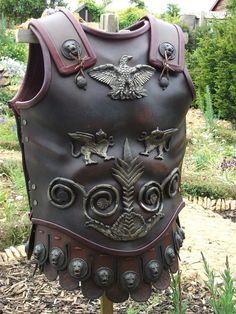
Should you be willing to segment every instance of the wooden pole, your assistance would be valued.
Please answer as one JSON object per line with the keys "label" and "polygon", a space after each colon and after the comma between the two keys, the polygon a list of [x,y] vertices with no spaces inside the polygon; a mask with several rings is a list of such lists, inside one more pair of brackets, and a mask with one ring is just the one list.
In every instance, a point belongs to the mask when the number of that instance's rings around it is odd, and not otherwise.
{"label": "wooden pole", "polygon": [[101,309],[100,314],[113,314],[113,302],[112,302],[107,298],[105,294],[101,297],[100,302],[101,300]]}

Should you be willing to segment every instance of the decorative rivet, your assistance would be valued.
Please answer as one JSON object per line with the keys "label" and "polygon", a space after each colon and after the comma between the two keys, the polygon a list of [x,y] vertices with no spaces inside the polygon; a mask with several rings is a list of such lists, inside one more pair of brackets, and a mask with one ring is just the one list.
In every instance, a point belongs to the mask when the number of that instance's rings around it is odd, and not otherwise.
{"label": "decorative rivet", "polygon": [[146,280],[149,281],[154,282],[160,277],[162,269],[161,270],[161,265],[159,264],[157,260],[151,260],[146,264],[144,269],[145,275]]}
{"label": "decorative rivet", "polygon": [[87,262],[80,258],[75,258],[71,260],[69,265],[68,268],[70,275],[74,278],[81,280],[85,279],[89,271],[89,267],[87,263]]}
{"label": "decorative rivet", "polygon": [[29,137],[26,136],[25,138],[25,142],[29,142]]}
{"label": "decorative rivet", "polygon": [[175,47],[171,44],[167,42],[164,42],[159,45],[159,51],[161,55],[164,59],[166,56],[168,60],[172,60],[174,59],[176,55],[176,51]]}
{"label": "decorative rivet", "polygon": [[62,238],[59,236],[54,236],[55,241],[56,240],[60,240]]}
{"label": "decorative rivet", "polygon": [[60,267],[64,264],[65,260],[65,256],[63,251],[61,250],[63,249],[57,248],[52,248],[51,252],[50,253],[49,260],[51,265],[55,267]]}
{"label": "decorative rivet", "polygon": [[34,200],[33,203],[34,206],[37,206],[38,205],[38,201],[36,200]]}
{"label": "decorative rivet", "polygon": [[23,125],[25,126],[27,124],[27,120],[23,119],[22,122]]}
{"label": "decorative rivet", "polygon": [[136,289],[138,286],[140,281],[139,274],[133,271],[127,271],[121,275],[121,285],[123,289],[127,291],[127,290],[131,291]]}
{"label": "decorative rivet", "polygon": [[168,246],[165,251],[165,258],[166,262],[169,266],[173,264],[176,258],[175,252],[173,247],[172,246]]}
{"label": "decorative rivet", "polygon": [[37,188],[36,184],[32,184],[32,187],[31,185],[32,190],[36,190],[36,186]]}
{"label": "decorative rivet", "polygon": [[40,263],[42,263],[46,257],[46,249],[43,243],[39,242],[35,245],[33,252],[33,254],[36,260]]}
{"label": "decorative rivet", "polygon": [[107,267],[101,267],[96,271],[95,275],[94,280],[97,285],[101,287],[107,287],[111,285],[114,279],[114,275],[112,269],[111,269]]}
{"label": "decorative rivet", "polygon": [[81,50],[80,44],[76,41],[71,39],[69,40],[64,41],[61,48],[61,52],[64,57],[69,60],[73,60],[79,56],[80,56],[82,51]]}

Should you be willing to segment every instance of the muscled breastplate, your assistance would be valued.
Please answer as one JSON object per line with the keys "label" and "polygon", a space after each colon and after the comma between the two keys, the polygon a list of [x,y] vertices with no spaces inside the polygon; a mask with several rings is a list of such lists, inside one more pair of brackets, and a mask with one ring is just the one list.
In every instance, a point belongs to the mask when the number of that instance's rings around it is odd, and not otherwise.
{"label": "muscled breastplate", "polygon": [[178,215],[184,204],[180,194],[180,172],[185,149],[185,116],[193,97],[192,83],[184,66],[183,53],[184,45],[181,31],[178,27],[156,20],[150,16],[145,17],[129,29],[117,34],[101,32],[82,25],[68,12],[63,10],[50,16],[33,21],[30,26],[40,43],[31,44],[28,68],[22,87],[11,103],[16,115],[23,156],[23,162],[31,209],[32,231],[28,247],[28,257],[33,254],[40,268],[51,281],[57,278],[63,288],[71,290],[80,287],[87,298],[98,298],[105,292],[108,298],[115,302],[122,302],[130,296],[136,301],[145,301],[150,297],[152,284],[159,289],[167,288],[170,280],[169,272],[176,272],[178,268],[178,252],[185,236],[179,224]]}

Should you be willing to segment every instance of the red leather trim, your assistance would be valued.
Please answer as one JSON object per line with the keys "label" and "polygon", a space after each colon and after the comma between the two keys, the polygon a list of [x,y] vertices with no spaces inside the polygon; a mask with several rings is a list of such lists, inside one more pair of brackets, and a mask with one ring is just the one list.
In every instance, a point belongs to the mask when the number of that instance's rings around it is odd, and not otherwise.
{"label": "red leather trim", "polygon": [[174,24],[175,29],[176,28],[178,35],[178,41],[179,45],[178,46],[179,50],[178,57],[178,66],[180,71],[183,71],[184,69],[184,60],[185,48],[185,44],[183,35],[183,31],[182,30],[178,25]]}
{"label": "red leather trim", "polygon": [[77,32],[85,48],[88,55],[86,59],[85,60],[84,68],[86,68],[90,67],[96,63],[96,55],[92,47],[89,42],[85,33],[81,25],[69,11],[65,9],[60,9],[60,10],[70,21]]}
{"label": "red leather trim", "polygon": [[131,27],[119,32],[107,32],[91,28],[83,24],[82,25],[83,29],[87,32],[97,36],[98,37],[107,38],[114,40],[119,39],[127,39],[137,37],[142,34],[146,32],[150,29],[150,24],[147,22],[143,20],[141,20],[136,23],[131,26],[133,27]]}
{"label": "red leather trim", "polygon": [[98,251],[119,256],[133,256],[138,255],[143,253],[151,247],[157,242],[159,241],[161,237],[165,235],[166,232],[170,227],[173,222],[176,218],[180,211],[185,205],[186,204],[182,201],[178,207],[176,209],[171,218],[168,222],[166,226],[163,231],[159,234],[157,238],[150,242],[146,245],[139,249],[123,251],[105,247],[97,243],[91,241],[57,224],[51,222],[36,218],[32,218],[32,222],[38,224],[44,225],[48,227],[52,227],[53,228],[58,229],[66,234],[75,238],[75,239],[79,239],[82,243],[86,244]]}
{"label": "red leather trim", "polygon": [[[60,54],[54,43],[52,37],[51,39],[48,33],[44,28],[42,24],[38,20],[34,19],[30,24],[30,27],[34,27],[41,34],[43,39],[45,42],[58,69],[61,74],[66,75],[72,74],[79,71],[75,68],[78,66],[78,62],[71,60],[71,64],[67,65],[63,62],[64,58]],[[83,30],[80,23],[66,10],[60,8],[60,12],[64,14],[68,18],[75,29],[85,49],[87,56],[85,56],[84,69],[88,68],[96,63],[96,56],[88,40],[86,35]]]}
{"label": "red leather trim", "polygon": [[[160,38],[162,33],[161,34],[160,26],[166,24],[170,29],[170,30],[173,34],[173,39],[175,42],[177,37],[177,44],[172,43],[175,47],[177,51],[177,58],[174,59],[169,62],[172,69],[177,72],[182,72],[184,68],[184,41],[181,29],[176,25],[173,25],[165,23],[166,22],[156,20],[152,15],[146,15],[141,19],[145,19],[149,21],[151,28],[151,34],[149,54],[149,60],[150,64],[156,67],[163,68],[163,62],[164,58],[160,57],[158,51],[159,45],[164,41],[166,41]],[[168,28],[167,30],[164,31],[168,31]],[[163,39],[165,38],[164,36]]]}
{"label": "red leather trim", "polygon": [[[41,46],[43,56],[44,68],[44,78],[43,83],[39,91],[33,98],[28,100],[22,101],[21,100],[24,96],[24,94],[27,90],[27,86],[31,81],[32,83],[31,72],[31,62],[28,62],[26,73],[23,82],[20,87],[17,93],[14,97],[9,103],[10,107],[14,108],[15,111],[19,114],[20,114],[20,109],[27,109],[40,102],[40,101],[45,95],[46,94],[50,84],[51,80],[51,63],[50,56],[48,50],[43,41],[39,33],[35,30],[33,30],[38,39]],[[30,54],[28,58],[31,58]]]}
{"label": "red leather trim", "polygon": [[184,73],[183,71],[186,80],[190,89],[192,95],[192,99],[195,100],[196,96],[196,91],[191,77],[188,71],[187,67],[185,67],[184,69]]}

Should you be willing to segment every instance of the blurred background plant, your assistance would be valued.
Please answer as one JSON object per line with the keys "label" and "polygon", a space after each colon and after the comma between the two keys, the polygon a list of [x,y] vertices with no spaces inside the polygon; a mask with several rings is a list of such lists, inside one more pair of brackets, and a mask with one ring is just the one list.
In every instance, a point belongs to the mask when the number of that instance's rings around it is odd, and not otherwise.
{"label": "blurred background plant", "polygon": [[220,282],[216,279],[216,275],[214,271],[210,267],[203,253],[201,253],[203,261],[205,273],[207,280],[205,280],[205,285],[210,293],[209,302],[214,313],[215,314],[236,314],[236,280],[233,276],[230,268],[229,263],[228,257],[226,257],[225,269],[221,274],[221,278]]}

